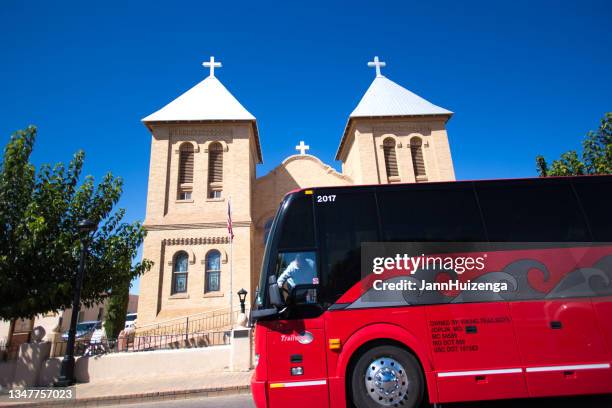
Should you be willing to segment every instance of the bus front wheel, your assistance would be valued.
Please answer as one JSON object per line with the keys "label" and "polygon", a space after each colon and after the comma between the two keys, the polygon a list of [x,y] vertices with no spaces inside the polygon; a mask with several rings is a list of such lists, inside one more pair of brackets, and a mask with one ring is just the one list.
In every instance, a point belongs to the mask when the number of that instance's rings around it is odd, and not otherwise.
{"label": "bus front wheel", "polygon": [[418,407],[422,400],[424,392],[424,382],[419,363],[413,355],[404,349],[390,345],[383,345],[372,348],[361,355],[354,368],[350,384],[352,401],[357,408],[383,408],[391,407],[414,408]]}

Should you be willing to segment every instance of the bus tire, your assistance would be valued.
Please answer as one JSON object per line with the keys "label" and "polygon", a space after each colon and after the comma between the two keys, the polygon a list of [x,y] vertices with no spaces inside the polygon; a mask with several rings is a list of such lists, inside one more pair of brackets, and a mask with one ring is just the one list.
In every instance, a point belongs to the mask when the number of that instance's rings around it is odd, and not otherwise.
{"label": "bus tire", "polygon": [[414,408],[419,407],[423,399],[424,391],[424,378],[419,363],[413,354],[399,347],[390,345],[382,345],[370,349],[360,356],[351,375],[350,386],[350,396],[355,407],[360,408]]}

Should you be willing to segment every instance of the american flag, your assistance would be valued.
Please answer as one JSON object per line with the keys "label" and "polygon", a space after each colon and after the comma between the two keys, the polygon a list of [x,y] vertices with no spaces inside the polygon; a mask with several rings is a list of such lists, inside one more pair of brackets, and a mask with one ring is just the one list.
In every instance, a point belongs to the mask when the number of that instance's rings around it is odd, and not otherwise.
{"label": "american flag", "polygon": [[230,237],[231,238],[229,239],[233,241],[234,236],[232,223],[231,210],[231,199],[228,199],[227,225],[228,233]]}

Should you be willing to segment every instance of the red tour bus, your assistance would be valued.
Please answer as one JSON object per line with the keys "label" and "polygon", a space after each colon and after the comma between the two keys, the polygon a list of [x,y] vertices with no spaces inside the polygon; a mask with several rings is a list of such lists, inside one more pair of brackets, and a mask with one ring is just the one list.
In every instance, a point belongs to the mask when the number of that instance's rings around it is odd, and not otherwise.
{"label": "red tour bus", "polygon": [[[257,362],[251,385],[257,407],[416,407],[425,402],[432,403],[606,393],[612,392],[612,176],[578,177],[358,186],[304,189],[289,193],[281,204],[267,240],[259,287],[251,317],[255,324],[255,350]],[[404,248],[418,248],[411,261],[421,259],[421,267],[443,255],[453,265],[424,270],[416,266],[408,273],[400,271]]]}

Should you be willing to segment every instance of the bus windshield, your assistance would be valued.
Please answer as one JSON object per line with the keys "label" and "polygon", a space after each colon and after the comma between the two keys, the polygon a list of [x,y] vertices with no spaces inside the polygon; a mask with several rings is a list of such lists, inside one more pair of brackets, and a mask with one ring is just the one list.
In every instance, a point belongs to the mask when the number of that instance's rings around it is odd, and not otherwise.
{"label": "bus windshield", "polygon": [[274,276],[279,287],[283,289],[285,294],[298,284],[318,284],[318,267],[315,244],[312,199],[312,195],[308,195],[303,192],[298,192],[287,196],[281,204],[273,223],[266,244],[262,265],[258,291],[256,301],[258,307],[266,305],[266,289],[269,284],[268,277]]}

